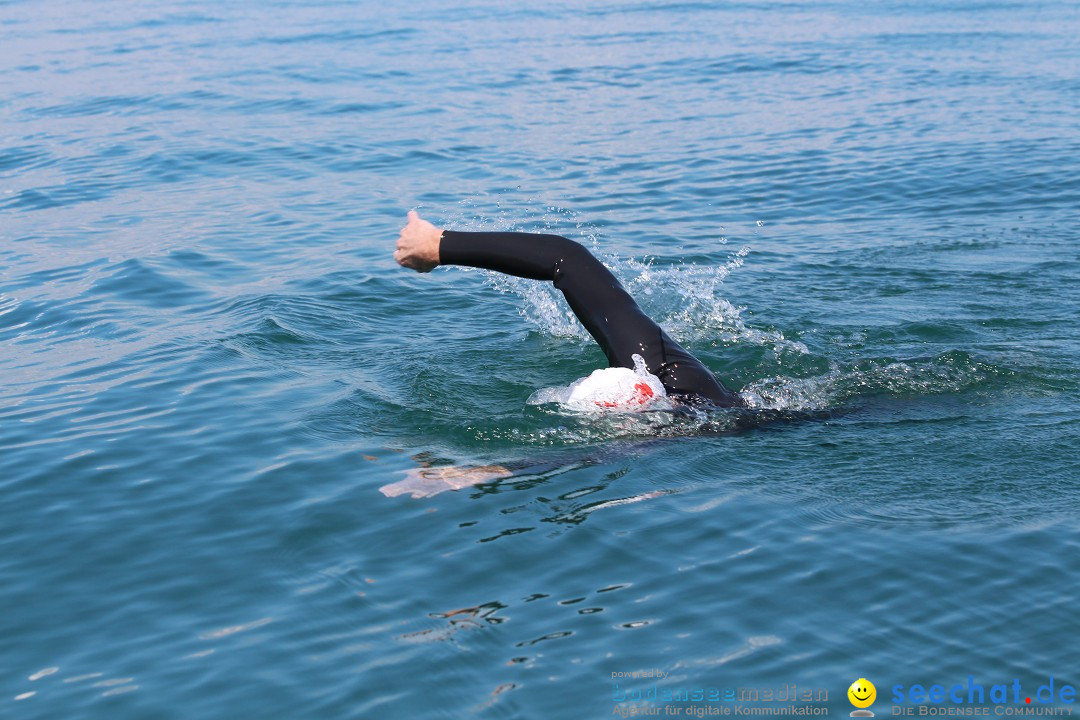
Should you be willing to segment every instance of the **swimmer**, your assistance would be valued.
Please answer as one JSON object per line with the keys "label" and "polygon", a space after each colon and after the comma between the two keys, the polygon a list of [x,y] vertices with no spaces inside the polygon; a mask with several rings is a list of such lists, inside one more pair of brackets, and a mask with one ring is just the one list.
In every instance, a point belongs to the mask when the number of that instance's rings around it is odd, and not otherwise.
{"label": "swimmer", "polygon": [[486,269],[525,278],[552,282],[563,294],[573,312],[604,351],[610,367],[635,369],[634,355],[640,355],[648,372],[658,377],[672,402],[702,407],[746,407],[745,401],[738,394],[723,386],[701,362],[668,336],[655,322],[645,315],[611,272],[579,243],[557,235],[514,232],[464,232],[440,229],[410,210],[407,224],[401,231],[393,258],[404,267],[425,273],[440,265],[460,265]]}
{"label": "swimmer", "polygon": [[[573,312],[604,351],[610,367],[636,369],[635,357],[643,360],[647,371],[658,378],[669,398],[677,404],[701,407],[746,408],[743,398],[722,385],[699,360],[685,350],[644,314],[610,271],[579,243],[557,235],[514,232],[465,232],[440,229],[411,210],[397,242],[394,258],[401,266],[425,273],[440,265],[459,265],[481,268],[535,280],[550,281],[562,292]],[[503,465],[433,467],[424,461],[418,469],[407,471],[405,479],[379,488],[388,498],[405,494],[419,498],[517,476],[522,468]],[[628,404],[644,403],[635,395]],[[649,390],[648,386],[635,385],[635,391]]]}

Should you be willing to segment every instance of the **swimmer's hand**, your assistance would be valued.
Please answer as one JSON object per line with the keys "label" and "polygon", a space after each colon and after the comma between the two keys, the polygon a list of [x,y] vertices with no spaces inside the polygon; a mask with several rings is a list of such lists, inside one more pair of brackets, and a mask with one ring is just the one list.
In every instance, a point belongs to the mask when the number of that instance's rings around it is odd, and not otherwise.
{"label": "swimmer's hand", "polygon": [[440,264],[439,248],[443,230],[420,218],[416,210],[408,211],[408,223],[401,231],[394,254],[395,261],[402,266],[421,272],[428,272]]}
{"label": "swimmer's hand", "polygon": [[418,468],[406,471],[406,479],[378,488],[388,498],[410,493],[413,498],[429,497],[450,490],[456,490],[511,476],[513,475],[507,468],[497,465],[474,467],[461,467],[451,466]]}

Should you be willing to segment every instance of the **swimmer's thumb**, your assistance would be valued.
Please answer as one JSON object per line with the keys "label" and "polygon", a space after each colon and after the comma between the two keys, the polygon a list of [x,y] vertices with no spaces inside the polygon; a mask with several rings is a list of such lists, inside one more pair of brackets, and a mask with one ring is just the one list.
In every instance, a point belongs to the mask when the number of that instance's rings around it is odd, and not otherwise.
{"label": "swimmer's thumb", "polygon": [[407,218],[409,223],[417,221],[420,219],[418,212],[415,210],[410,210],[407,214]]}

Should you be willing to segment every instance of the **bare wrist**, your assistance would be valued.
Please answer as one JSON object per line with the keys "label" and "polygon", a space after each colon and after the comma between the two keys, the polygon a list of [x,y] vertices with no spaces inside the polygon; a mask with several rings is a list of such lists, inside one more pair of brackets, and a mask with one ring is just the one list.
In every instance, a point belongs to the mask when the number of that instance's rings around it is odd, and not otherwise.
{"label": "bare wrist", "polygon": [[434,244],[434,260],[437,264],[441,264],[441,243],[445,230],[440,228],[436,228],[437,232]]}

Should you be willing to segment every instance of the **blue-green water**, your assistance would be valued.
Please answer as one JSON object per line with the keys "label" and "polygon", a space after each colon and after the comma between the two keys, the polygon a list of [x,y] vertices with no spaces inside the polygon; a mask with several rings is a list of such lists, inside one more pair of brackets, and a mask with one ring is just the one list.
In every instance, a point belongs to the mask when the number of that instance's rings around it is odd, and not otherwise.
{"label": "blue-green water", "polygon": [[[798,685],[828,688],[830,715],[847,716],[846,686],[861,676],[878,684],[878,715],[888,714],[891,685],[967,682],[1076,685],[1080,562],[1078,256],[1080,209],[1080,11],[1074,2],[582,3],[506,7],[490,1],[459,4],[0,2],[0,718],[608,718],[618,690],[650,688],[654,680],[613,680],[611,673],[662,669],[661,689]],[[584,417],[525,401],[539,387],[566,385],[604,363],[552,288],[451,268],[420,277],[395,266],[390,251],[409,207],[456,229],[550,229],[595,248],[654,318],[759,407],[781,409],[787,420],[705,436],[683,421],[643,416]],[[421,465],[535,464],[506,481],[420,500],[377,491]]]}

